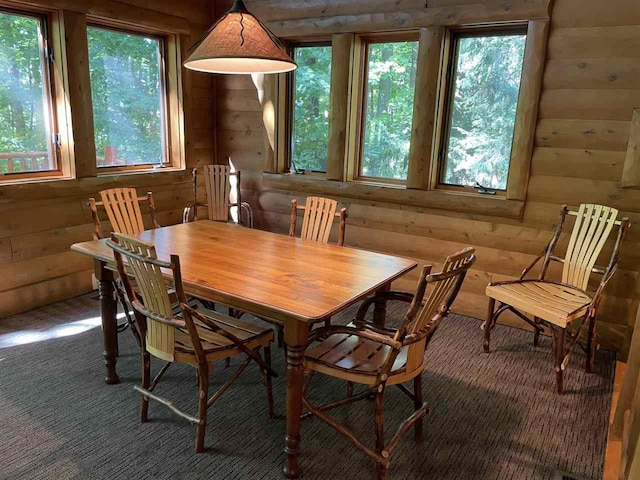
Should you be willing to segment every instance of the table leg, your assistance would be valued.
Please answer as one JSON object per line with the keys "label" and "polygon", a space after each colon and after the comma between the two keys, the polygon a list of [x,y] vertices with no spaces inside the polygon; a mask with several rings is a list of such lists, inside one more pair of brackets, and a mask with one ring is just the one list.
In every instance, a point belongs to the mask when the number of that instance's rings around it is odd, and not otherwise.
{"label": "table leg", "polygon": [[120,382],[119,378],[116,371],[116,359],[118,347],[117,330],[117,306],[113,288],[113,283],[114,275],[112,271],[106,268],[106,264],[102,262],[96,262],[95,271],[99,286],[99,293],[101,312],[102,326],[104,349],[104,362],[107,369],[107,376],[105,380],[107,384],[116,384]]}
{"label": "table leg", "polygon": [[284,335],[287,348],[287,382],[286,393],[287,397],[286,420],[285,452],[287,456],[283,470],[283,474],[286,478],[295,479],[300,477],[301,471],[298,463],[300,438],[300,419],[302,412],[302,394],[304,379],[304,369],[303,365],[304,353],[309,336],[310,328],[309,324],[297,321],[286,321]]}
{"label": "table leg", "polygon": [[[377,326],[383,327],[385,326],[387,299],[378,299],[374,301],[373,323]],[[376,291],[376,294],[385,293],[391,290],[391,283],[387,283],[381,287]]]}

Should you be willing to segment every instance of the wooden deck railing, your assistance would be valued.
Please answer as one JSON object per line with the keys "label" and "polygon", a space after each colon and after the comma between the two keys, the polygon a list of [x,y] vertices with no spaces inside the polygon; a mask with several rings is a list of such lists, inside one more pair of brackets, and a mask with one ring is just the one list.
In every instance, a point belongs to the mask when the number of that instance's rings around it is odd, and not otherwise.
{"label": "wooden deck railing", "polygon": [[4,153],[0,153],[0,173],[16,173],[31,172],[48,171],[54,168],[51,164],[49,159],[49,155],[47,151],[41,151],[37,152],[23,153],[18,152]]}

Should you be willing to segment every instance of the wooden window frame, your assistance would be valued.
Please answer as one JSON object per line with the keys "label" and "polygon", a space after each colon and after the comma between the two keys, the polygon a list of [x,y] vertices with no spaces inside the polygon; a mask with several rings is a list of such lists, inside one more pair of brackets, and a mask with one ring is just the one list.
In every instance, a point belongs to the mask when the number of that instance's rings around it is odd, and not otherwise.
{"label": "wooden window frame", "polygon": [[[63,42],[64,34],[61,20],[57,11],[45,8],[8,4],[1,3],[0,12],[7,14],[22,16],[39,20],[41,24],[42,34],[41,41],[42,79],[45,91],[43,101],[47,103],[47,118],[49,134],[47,152],[53,154],[56,167],[51,170],[36,172],[25,172],[0,174],[0,185],[5,185],[67,179],[72,178],[74,173],[73,164],[73,153],[69,146],[68,138],[70,125],[68,123],[66,94],[67,90],[62,73],[63,67]],[[45,50],[49,49],[49,57]]]}
{"label": "wooden window frame", "polygon": [[159,65],[161,82],[160,87],[162,95],[161,109],[163,118],[162,123],[162,137],[165,160],[164,164],[149,164],[97,167],[97,151],[95,160],[97,176],[103,176],[132,173],[144,173],[183,170],[185,166],[184,139],[184,121],[183,112],[180,106],[182,102],[180,39],[178,34],[159,32],[151,29],[129,24],[124,25],[116,21],[110,21],[87,16],[87,28],[93,28],[113,31],[119,33],[157,39],[160,44],[160,60]]}
{"label": "wooden window frame", "polygon": [[374,184],[380,184],[400,188],[407,186],[407,179],[398,179],[382,177],[374,177],[361,175],[361,165],[364,146],[364,134],[366,118],[366,96],[368,84],[369,56],[369,46],[373,44],[409,42],[415,41],[419,44],[419,31],[415,30],[356,35],[354,53],[352,78],[351,83],[352,87],[351,112],[348,131],[349,137],[347,176],[347,181]]}
{"label": "wooden window frame", "polygon": [[[281,96],[283,104],[281,108],[283,116],[283,122],[279,125],[284,127],[284,135],[281,150],[281,154],[284,158],[284,167],[287,172],[298,175],[305,175],[317,178],[326,178],[328,172],[314,171],[294,172],[292,168],[293,164],[294,118],[295,71],[286,74],[282,74],[284,80],[282,84]],[[297,41],[293,40],[288,40],[288,53],[293,57],[296,48],[315,47],[332,47],[332,41],[331,37],[322,37],[318,38]],[[327,145],[329,141],[329,127],[327,133]],[[329,168],[328,161],[326,167]]]}
{"label": "wooden window frame", "polygon": [[549,20],[533,20],[514,24],[452,29],[446,31],[442,73],[440,80],[440,98],[437,110],[438,114],[434,161],[431,170],[431,189],[440,190],[469,195],[487,196],[474,187],[446,184],[441,180],[445,164],[449,141],[448,136],[453,98],[453,88],[455,84],[455,73],[457,62],[457,43],[460,38],[476,36],[506,35],[516,33],[525,34],[525,44],[520,85],[517,103],[506,189],[496,189],[494,197],[525,201],[532,154],[539,101],[542,87],[542,79],[548,32]]}

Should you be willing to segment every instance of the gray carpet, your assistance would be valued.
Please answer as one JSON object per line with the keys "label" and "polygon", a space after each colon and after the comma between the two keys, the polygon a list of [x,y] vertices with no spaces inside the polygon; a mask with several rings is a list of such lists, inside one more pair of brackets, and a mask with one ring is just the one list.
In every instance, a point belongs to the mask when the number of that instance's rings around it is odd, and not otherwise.
{"label": "gray carpet", "polygon": [[[255,366],[249,368],[210,412],[206,454],[194,454],[194,429],[160,405],[151,403],[149,424],[138,424],[139,395],[131,388],[139,380],[139,361],[131,332],[122,333],[118,370],[123,383],[116,386],[105,386],[100,329],[95,328],[80,334],[38,343],[0,349],[0,479],[281,479],[284,421],[268,419],[264,391]],[[565,377],[567,393],[561,398],[554,393],[555,381],[551,366],[551,339],[544,338],[539,349],[532,348],[530,333],[507,327],[497,327],[493,336],[494,354],[482,354],[479,321],[453,314],[442,326],[431,345],[428,366],[424,376],[425,397],[433,409],[425,419],[425,442],[416,445],[410,432],[401,442],[389,473],[391,479],[475,480],[480,479],[552,479],[558,469],[593,479],[601,479],[615,358],[610,352],[598,352],[596,374],[585,374],[582,354],[575,353]],[[374,479],[374,464],[340,435],[316,418],[303,421],[301,462],[305,479]],[[98,316],[98,303],[87,295],[11,318],[11,322],[30,319],[35,315],[75,321]],[[195,412],[196,386],[192,368],[171,367],[157,392],[176,399],[178,404]],[[373,404],[368,400],[337,410],[335,415],[369,441],[373,440]],[[386,399],[387,434],[392,434],[399,421],[411,412],[411,404],[398,389],[390,389]],[[342,382],[316,377],[310,395],[318,402],[346,392]],[[280,375],[274,387],[277,413],[284,414],[284,377]],[[232,372],[221,365],[212,375],[217,386]],[[283,354],[275,348],[274,365],[283,372]],[[390,306],[391,317],[398,313]]]}

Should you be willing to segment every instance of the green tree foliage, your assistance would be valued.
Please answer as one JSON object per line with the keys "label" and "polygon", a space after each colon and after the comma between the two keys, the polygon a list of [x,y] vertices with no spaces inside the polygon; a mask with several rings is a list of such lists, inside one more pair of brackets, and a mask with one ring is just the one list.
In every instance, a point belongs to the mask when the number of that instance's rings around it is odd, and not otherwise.
{"label": "green tree foliage", "polygon": [[295,60],[298,66],[294,74],[294,90],[292,156],[295,166],[299,169],[314,171],[326,171],[326,166],[330,97],[331,65],[331,46],[315,46],[311,47],[299,47],[295,49]]}
{"label": "green tree foliage", "polygon": [[[17,153],[46,152],[49,138],[43,98],[42,60],[40,46],[41,32],[39,19],[10,14],[0,13],[0,153]],[[7,162],[2,162],[0,170],[5,173],[8,169]],[[19,163],[15,162],[15,168],[19,170]]]}
{"label": "green tree foliage", "polygon": [[485,186],[500,189],[506,189],[511,152],[526,35],[471,36],[459,39],[455,81],[455,91],[449,129],[449,140],[443,181],[448,184],[473,185],[477,182]]}
{"label": "green tree foliage", "polygon": [[367,89],[366,94],[366,108],[364,130],[364,145],[361,163],[361,172],[362,176],[402,179],[406,179],[407,173],[413,110],[418,42],[394,42],[369,45]]}
{"label": "green tree foliage", "polygon": [[160,67],[160,43],[158,39],[98,28],[88,28],[89,61],[94,119],[96,150],[98,156],[104,155],[105,147],[115,147],[118,159],[130,164],[157,164],[163,162],[163,102],[161,98]]}

